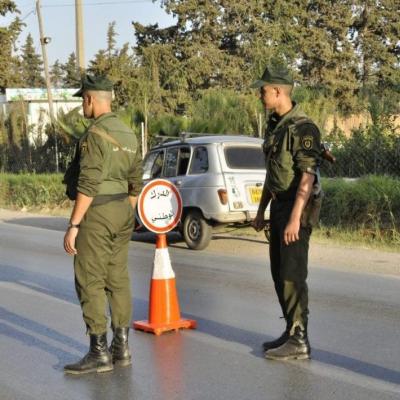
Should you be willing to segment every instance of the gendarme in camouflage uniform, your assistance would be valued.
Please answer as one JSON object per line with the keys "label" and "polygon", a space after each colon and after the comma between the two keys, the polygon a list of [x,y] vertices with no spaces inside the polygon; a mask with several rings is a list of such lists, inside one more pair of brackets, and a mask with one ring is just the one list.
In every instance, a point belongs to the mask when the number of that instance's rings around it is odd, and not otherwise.
{"label": "gendarme in camouflage uniform", "polygon": [[272,277],[277,295],[286,323],[286,330],[279,339],[263,344],[266,358],[286,360],[309,358],[310,350],[307,333],[308,317],[308,304],[307,271],[309,241],[313,225],[304,214],[304,210],[314,196],[312,192],[318,184],[318,169],[320,162],[320,132],[314,123],[301,111],[300,107],[290,100],[290,93],[294,82],[285,68],[269,66],[265,71],[263,77],[252,85],[261,89],[261,99],[270,113],[267,125],[263,150],[265,155],[267,173],[257,218],[254,223],[257,230],[261,228],[265,209],[270,201],[270,243],[269,247]]}

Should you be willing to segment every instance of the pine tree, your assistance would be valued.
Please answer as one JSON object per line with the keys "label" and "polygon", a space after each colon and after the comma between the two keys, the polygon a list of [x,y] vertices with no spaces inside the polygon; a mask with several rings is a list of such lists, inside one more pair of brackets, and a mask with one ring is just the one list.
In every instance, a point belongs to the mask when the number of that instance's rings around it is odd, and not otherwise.
{"label": "pine tree", "polygon": [[130,51],[130,47],[128,43],[124,44],[121,49],[116,47],[116,39],[117,33],[115,27],[115,22],[111,22],[107,32],[107,48],[99,50],[89,65],[88,71],[93,74],[106,75],[112,80],[114,84],[115,102],[119,105],[127,105],[134,102],[137,98],[136,80],[137,76],[137,68],[135,64],[134,59]]}
{"label": "pine tree", "polygon": [[93,60],[90,61],[88,70],[93,74],[98,75],[104,75],[108,74],[110,67],[109,58],[107,54],[106,50],[99,50],[95,55]]}
{"label": "pine tree", "polygon": [[116,36],[118,35],[115,28],[116,24],[115,20],[113,22],[109,24],[107,32],[107,52],[109,59],[111,59],[114,53],[116,44]]}
{"label": "pine tree", "polygon": [[62,87],[63,83],[64,74],[63,71],[62,66],[58,59],[54,62],[50,72],[51,82],[54,87],[58,88]]}
{"label": "pine tree", "polygon": [[33,43],[33,39],[30,32],[27,37],[24,45],[21,50],[22,50],[21,61],[21,71],[23,83],[25,87],[35,88],[36,87],[43,87],[45,83],[42,74],[43,69],[41,57],[36,53]]}
{"label": "pine tree", "polygon": [[81,78],[80,73],[78,68],[76,56],[73,51],[68,58],[67,62],[61,66],[64,75],[63,78],[63,86],[66,88],[76,88],[80,87],[81,82]]}

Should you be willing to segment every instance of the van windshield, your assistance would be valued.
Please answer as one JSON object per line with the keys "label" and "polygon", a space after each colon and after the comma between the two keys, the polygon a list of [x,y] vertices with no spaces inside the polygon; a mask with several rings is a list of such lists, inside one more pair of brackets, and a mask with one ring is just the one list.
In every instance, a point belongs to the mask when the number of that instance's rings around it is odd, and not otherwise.
{"label": "van windshield", "polygon": [[229,146],[224,149],[225,156],[226,162],[229,168],[234,169],[265,169],[265,161],[264,154],[262,150],[261,146],[257,147],[243,146]]}

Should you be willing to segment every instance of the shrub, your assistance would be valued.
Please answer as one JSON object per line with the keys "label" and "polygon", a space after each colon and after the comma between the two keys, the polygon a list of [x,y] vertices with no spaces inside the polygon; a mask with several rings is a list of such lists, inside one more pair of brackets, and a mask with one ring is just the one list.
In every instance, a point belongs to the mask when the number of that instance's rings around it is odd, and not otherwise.
{"label": "shrub", "polygon": [[62,183],[62,175],[58,174],[0,174],[0,206],[4,206],[22,208],[29,208],[46,207],[50,208],[59,207],[68,207],[70,204],[65,195],[65,187]]}
{"label": "shrub", "polygon": [[387,176],[366,176],[366,177],[352,180],[346,179],[323,179],[323,185],[325,196],[321,213],[321,222],[322,226],[341,228],[349,230],[361,230],[367,235],[374,238],[400,242],[400,180]]}

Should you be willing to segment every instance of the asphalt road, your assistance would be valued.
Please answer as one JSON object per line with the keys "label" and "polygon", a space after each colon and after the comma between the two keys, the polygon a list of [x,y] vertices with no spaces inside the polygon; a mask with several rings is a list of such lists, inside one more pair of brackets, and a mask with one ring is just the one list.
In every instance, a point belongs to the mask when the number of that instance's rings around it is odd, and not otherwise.
{"label": "asphalt road", "polygon": [[[63,225],[54,226],[39,218],[35,223],[28,219],[0,221],[0,400],[112,399],[191,400],[203,399],[262,400],[400,399],[400,279],[397,275],[357,272],[347,272],[345,262],[339,270],[317,264],[312,260],[310,271],[310,338],[313,350],[311,361],[281,363],[264,360],[260,344],[280,334],[283,326],[268,269],[265,244],[248,240],[238,254],[238,239],[222,239],[214,241],[214,247],[201,252],[187,250],[179,242],[171,244],[170,253],[177,280],[182,315],[198,320],[198,330],[169,333],[158,337],[140,332],[133,332],[130,339],[133,361],[133,368],[115,369],[112,373],[77,377],[63,375],[62,366],[81,357],[87,352],[87,340],[73,285],[72,261],[62,250]],[[148,295],[155,244],[135,241],[130,244],[130,266],[133,290],[134,320],[147,319]]]}

